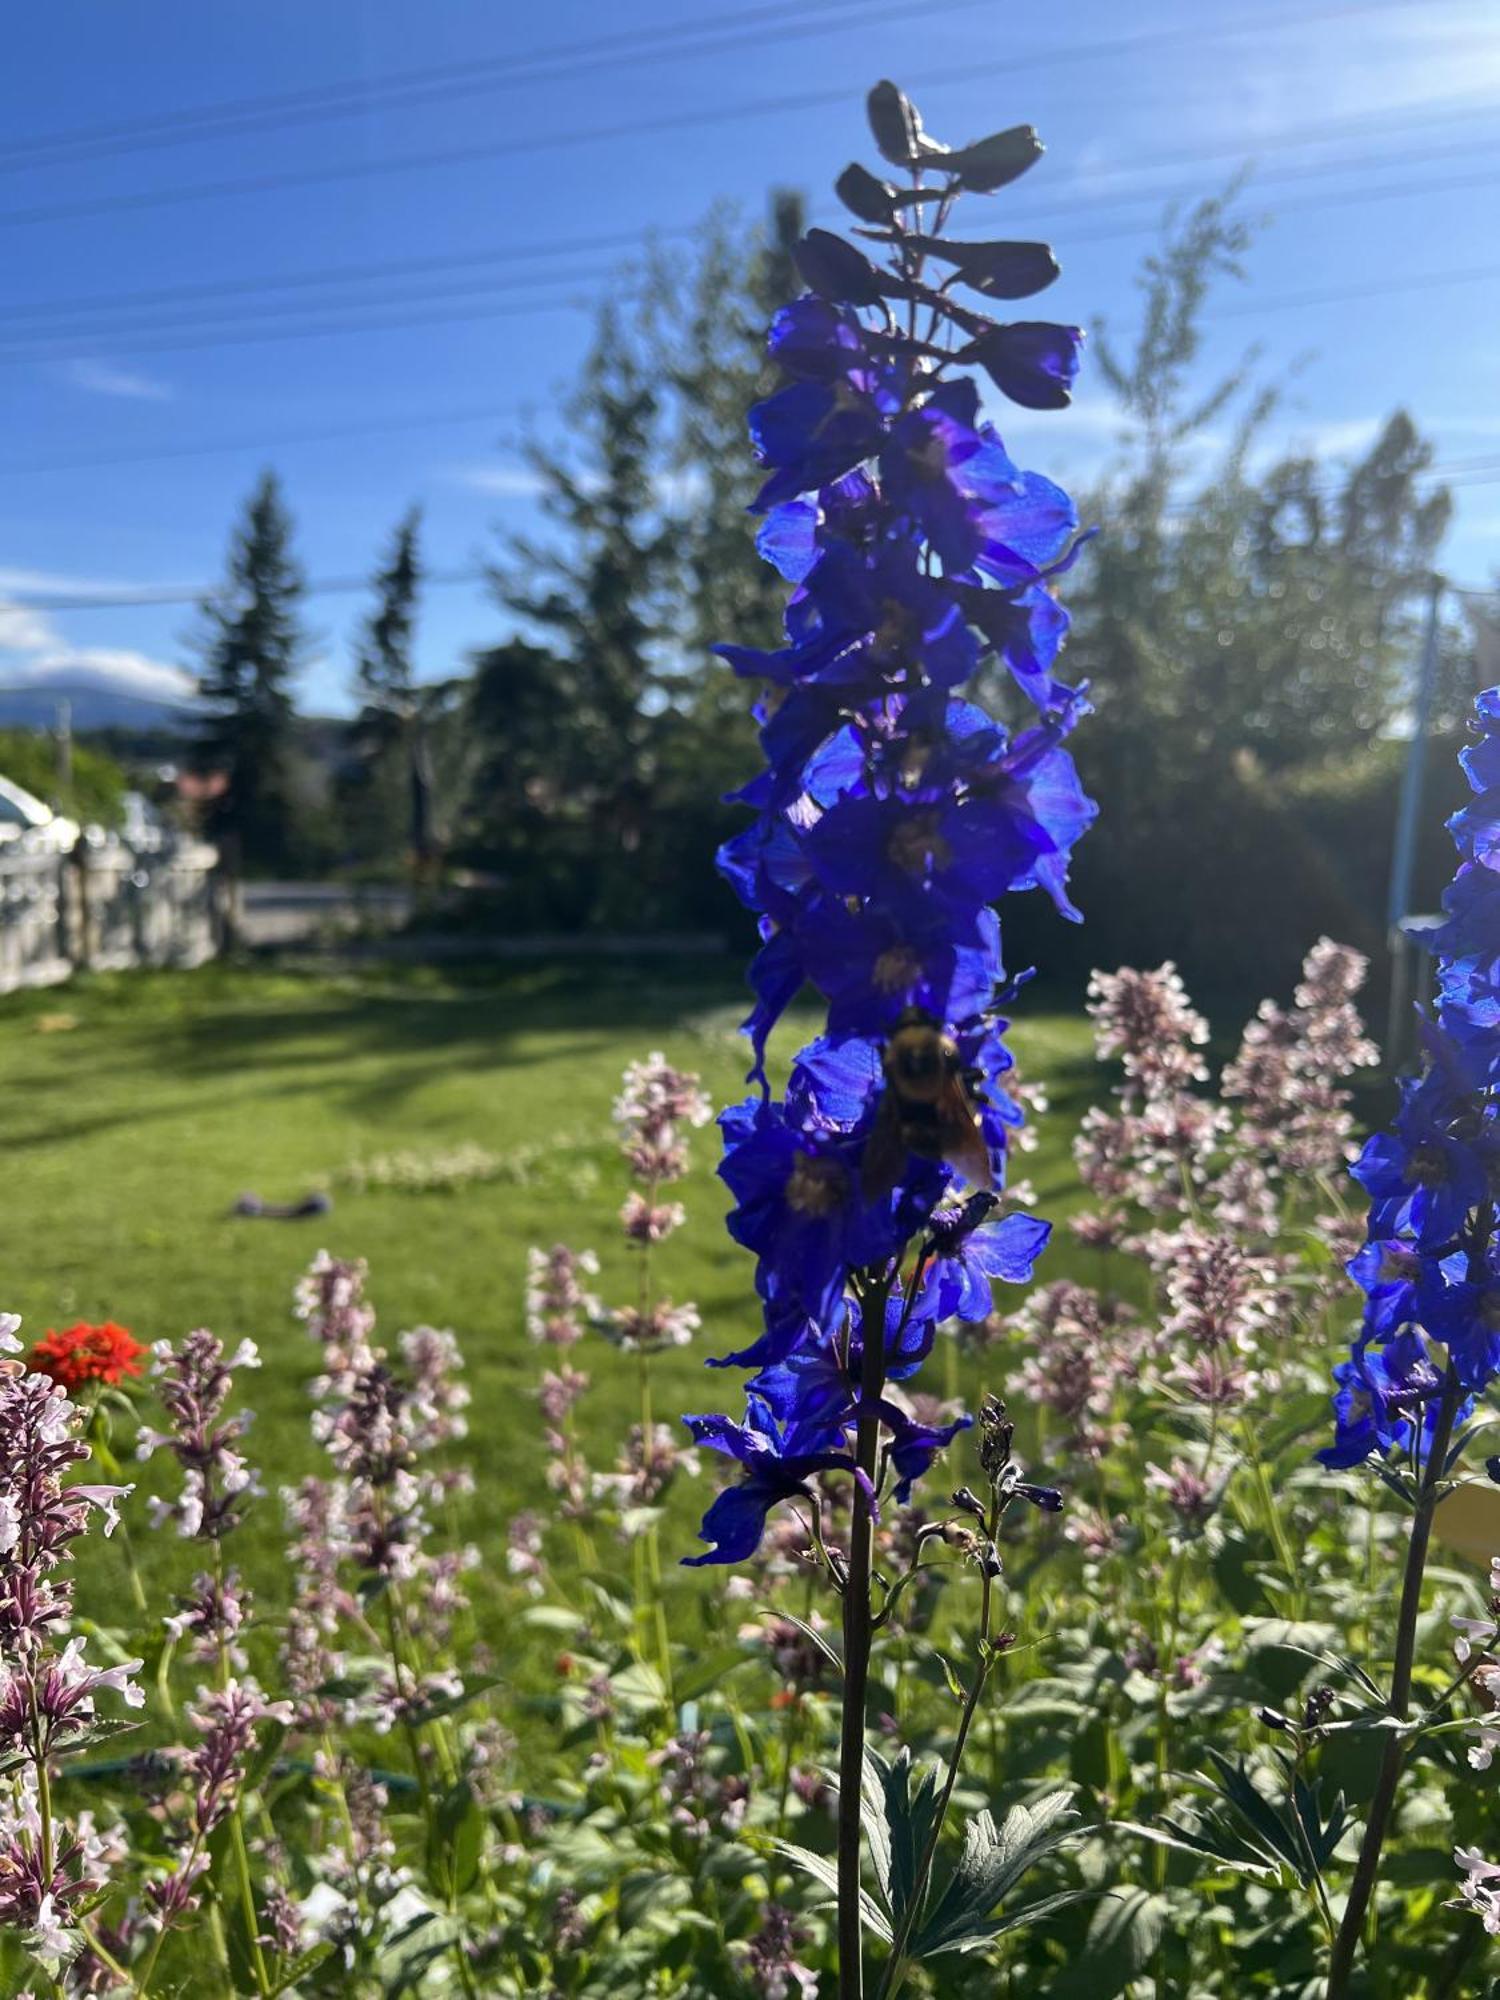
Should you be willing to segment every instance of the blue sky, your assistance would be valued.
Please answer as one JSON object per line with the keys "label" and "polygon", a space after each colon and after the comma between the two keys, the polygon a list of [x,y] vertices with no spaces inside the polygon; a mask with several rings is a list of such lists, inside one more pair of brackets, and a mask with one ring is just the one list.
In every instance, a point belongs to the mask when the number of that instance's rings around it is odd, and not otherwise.
{"label": "blue sky", "polygon": [[[263,463],[282,471],[310,575],[363,576],[404,508],[423,503],[431,565],[465,570],[535,506],[515,447],[528,415],[543,430],[589,334],[586,310],[621,244],[649,228],[691,224],[719,196],[759,209],[771,182],[804,186],[817,208],[848,158],[869,155],[861,94],[881,74],[909,81],[933,128],[954,142],[1021,119],[1041,128],[1049,156],[985,217],[985,231],[1046,234],[1065,268],[1044,309],[1059,317],[1129,324],[1135,274],[1167,195],[1212,192],[1243,161],[1254,169],[1246,206],[1270,219],[1213,324],[1204,379],[1257,342],[1264,374],[1293,376],[1271,439],[1345,456],[1405,404],[1456,471],[1459,520],[1444,559],[1459,580],[1489,581],[1500,541],[1500,119],[1500,24],[1492,0],[1153,0],[1129,10],[1094,0],[1045,7],[989,0],[746,1],[556,1],[544,10],[452,0],[264,0],[254,8],[72,0],[12,16],[0,89],[0,249],[7,275],[0,367],[0,681],[98,665],[146,692],[178,686],[190,613],[182,607],[31,609],[25,600],[194,584],[218,574],[232,517]],[[1093,472],[1116,448],[1120,427],[1099,381],[1085,374],[1074,411],[1008,423],[1018,456],[1064,480]],[[472,583],[428,592],[418,664],[435,677],[505,631],[505,618]],[[357,596],[327,594],[309,606],[320,639],[301,694],[310,707],[343,706]],[[406,270],[326,284],[329,271],[396,263]],[[397,94],[390,78],[439,71]],[[343,433],[278,444],[284,432]]]}

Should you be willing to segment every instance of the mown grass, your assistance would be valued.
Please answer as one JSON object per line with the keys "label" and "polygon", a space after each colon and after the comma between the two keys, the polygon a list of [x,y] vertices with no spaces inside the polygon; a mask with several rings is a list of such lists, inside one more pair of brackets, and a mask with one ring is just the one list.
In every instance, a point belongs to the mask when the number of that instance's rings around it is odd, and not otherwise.
{"label": "mown grass", "polygon": [[[319,1462],[308,1436],[307,1384],[317,1356],[290,1309],[293,1281],[319,1247],[367,1260],[384,1336],[421,1321],[454,1327],[464,1347],[473,1395],[469,1449],[481,1496],[469,1526],[485,1560],[479,1590],[503,1569],[504,1523],[519,1506],[545,1506],[543,1447],[532,1392],[543,1360],[523,1332],[526,1247],[561,1240],[598,1249],[604,1295],[623,1296],[627,1256],[615,1220],[625,1186],[609,1113],[623,1065],[653,1047],[700,1073],[720,1106],[743,1091],[740,967],[729,961],[624,964],[582,960],[536,967],[447,971],[386,967],[318,973],[216,964],[196,972],[84,978],[61,990],[0,1000],[0,1139],[6,1156],[2,1306],[25,1314],[27,1335],[77,1319],[116,1318],[147,1340],[207,1325],[229,1342],[252,1335],[265,1364],[243,1387],[257,1414],[249,1449],[270,1491],[237,1540],[236,1558],[274,1602],[283,1542],[276,1488]],[[738,1403],[740,1377],[705,1373],[702,1357],[743,1343],[754,1323],[750,1261],[724,1235],[715,1133],[697,1135],[686,1226],[658,1255],[661,1289],[702,1307],[700,1343],[655,1363],[656,1415]],[[1028,1005],[1014,1037],[1026,1073],[1047,1078],[1053,1102],[1039,1150],[1023,1164],[1051,1216],[1073,1202],[1067,1138],[1096,1081],[1076,995],[1068,1012]],[[348,1186],[348,1163],[391,1151],[443,1152],[469,1142],[505,1156],[506,1177],[440,1193]],[[580,1415],[585,1437],[600,1464],[637,1411],[635,1363],[598,1341],[576,1357],[594,1379]],[[230,1213],[242,1190],[282,1202],[322,1184],[333,1194],[332,1214],[296,1223],[244,1219]],[[135,1540],[149,1588],[182,1579],[184,1551],[138,1526]],[[81,1581],[96,1610],[119,1610],[117,1545],[91,1554]],[[677,1495],[663,1546],[689,1550],[708,1481]],[[1068,1267],[1065,1234],[1047,1261],[1050,1275]],[[143,1485],[172,1476],[156,1463],[143,1469]],[[787,1049],[812,1018],[789,1023]]]}

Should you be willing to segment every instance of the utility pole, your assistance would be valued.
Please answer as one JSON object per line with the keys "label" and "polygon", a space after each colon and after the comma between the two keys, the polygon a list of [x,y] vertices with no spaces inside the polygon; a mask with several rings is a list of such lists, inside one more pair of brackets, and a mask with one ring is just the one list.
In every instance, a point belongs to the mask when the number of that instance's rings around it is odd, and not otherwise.
{"label": "utility pole", "polygon": [[60,809],[65,807],[72,791],[73,774],[71,702],[66,696],[57,701],[55,712],[54,737],[57,782]]}

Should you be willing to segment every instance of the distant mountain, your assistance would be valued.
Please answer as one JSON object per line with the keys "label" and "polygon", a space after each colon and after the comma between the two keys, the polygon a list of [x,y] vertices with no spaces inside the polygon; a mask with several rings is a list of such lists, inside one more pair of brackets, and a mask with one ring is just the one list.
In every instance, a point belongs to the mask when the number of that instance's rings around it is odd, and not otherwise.
{"label": "distant mountain", "polygon": [[110,729],[177,735],[193,734],[198,725],[198,710],[191,700],[175,700],[133,691],[111,672],[74,668],[54,676],[33,672],[26,685],[0,680],[0,726],[43,729],[55,726],[59,702],[65,698],[71,706],[71,723],[75,734]]}

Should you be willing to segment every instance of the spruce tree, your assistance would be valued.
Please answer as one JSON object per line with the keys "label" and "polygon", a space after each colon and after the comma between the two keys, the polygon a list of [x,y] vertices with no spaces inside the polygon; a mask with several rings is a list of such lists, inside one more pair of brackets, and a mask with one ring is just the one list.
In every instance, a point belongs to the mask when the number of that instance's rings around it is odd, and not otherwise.
{"label": "spruce tree", "polygon": [[355,757],[346,792],[346,809],[359,859],[389,862],[405,847],[420,867],[432,849],[431,775],[425,712],[415,681],[413,649],[422,572],[419,547],[420,509],[413,507],[396,527],[387,558],[372,580],[376,603],[360,629],[355,652],[354,692],[359,708],[353,734]]}
{"label": "spruce tree", "polygon": [[[541,485],[541,512],[551,531],[545,539],[513,539],[496,570],[497,595],[555,662],[554,706],[542,740],[510,748],[534,769],[531,798],[545,803],[550,860],[566,851],[588,880],[580,920],[613,923],[640,916],[648,866],[640,851],[652,825],[661,707],[660,649],[666,622],[670,544],[658,497],[659,401],[615,310],[604,309],[577,392],[567,406],[568,441],[556,450],[535,442],[526,453]],[[501,732],[495,746],[506,754],[505,729],[525,727],[519,704],[509,723],[494,698],[495,654],[488,658],[490,697],[475,713]],[[498,824],[503,798],[479,801],[491,847],[515,855],[516,824]]]}
{"label": "spruce tree", "polygon": [[200,692],[208,713],[195,750],[200,769],[224,776],[224,790],[208,804],[208,831],[221,845],[230,872],[266,873],[286,868],[295,856],[293,761],[294,702],[291,684],[306,646],[299,613],[306,584],[291,549],[292,527],[275,474],[267,470],[259,482],[232,537],[224,587],[201,607],[203,628],[195,643],[201,661]]}

